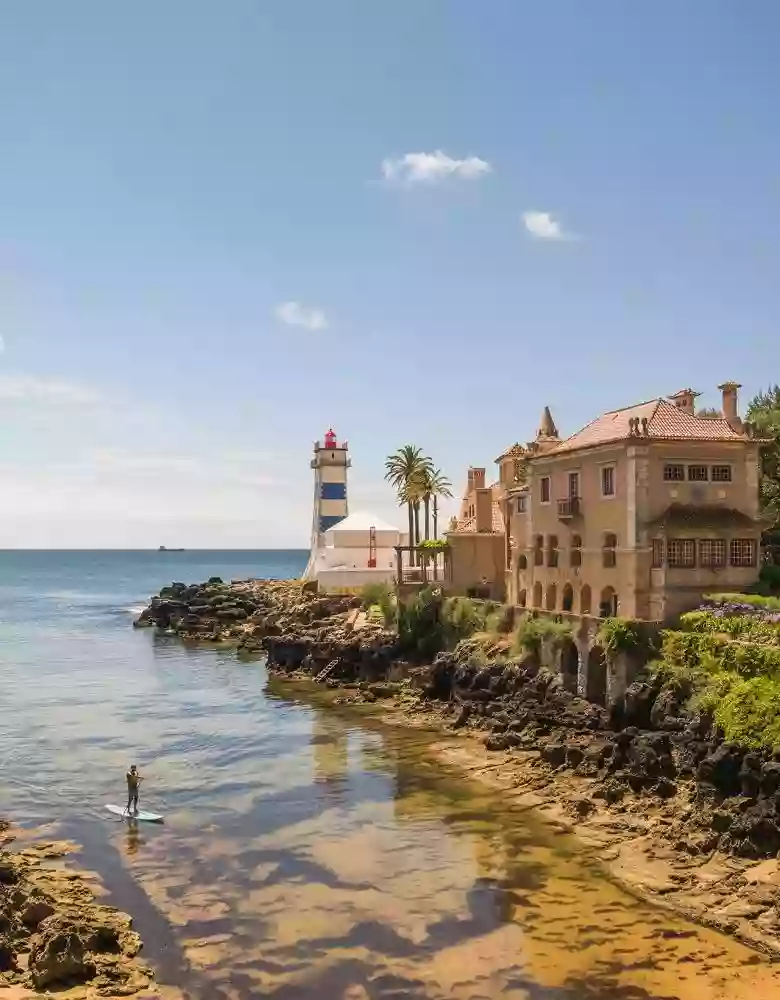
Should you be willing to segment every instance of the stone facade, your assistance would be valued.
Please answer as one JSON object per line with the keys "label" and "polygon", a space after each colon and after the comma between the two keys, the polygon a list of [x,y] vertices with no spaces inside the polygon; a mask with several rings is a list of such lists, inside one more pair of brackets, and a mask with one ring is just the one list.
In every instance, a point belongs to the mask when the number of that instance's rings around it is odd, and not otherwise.
{"label": "stone facade", "polygon": [[523,479],[507,489],[504,503],[509,535],[507,550],[507,593],[510,603],[546,611],[601,617],[617,615],[660,622],[698,605],[704,592],[742,590],[757,578],[761,530],[758,485],[761,442],[736,414],[736,385],[722,385],[724,417],[696,417],[694,410],[695,394],[691,390],[604,415],[567,440],[556,440],[548,434],[527,445]]}

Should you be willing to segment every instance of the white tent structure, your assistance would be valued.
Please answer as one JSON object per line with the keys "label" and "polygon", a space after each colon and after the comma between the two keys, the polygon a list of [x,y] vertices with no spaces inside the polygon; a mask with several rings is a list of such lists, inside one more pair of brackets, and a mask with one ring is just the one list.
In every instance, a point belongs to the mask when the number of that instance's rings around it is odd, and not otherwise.
{"label": "white tent structure", "polygon": [[392,583],[396,572],[395,546],[407,544],[407,535],[370,512],[358,511],[349,515],[324,532],[324,546],[317,551],[310,578],[316,579],[323,589],[356,588],[372,582]]}

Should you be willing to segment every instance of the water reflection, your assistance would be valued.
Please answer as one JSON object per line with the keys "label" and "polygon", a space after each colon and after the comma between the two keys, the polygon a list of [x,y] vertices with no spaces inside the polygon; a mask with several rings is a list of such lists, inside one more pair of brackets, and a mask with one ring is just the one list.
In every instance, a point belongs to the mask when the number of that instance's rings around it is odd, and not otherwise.
{"label": "water reflection", "polygon": [[[424,734],[384,730],[275,683],[269,690],[262,665],[240,663],[227,651],[192,650],[137,632],[112,642],[90,638],[92,654],[74,674],[74,656],[50,663],[45,700],[31,698],[15,663],[7,664],[8,726],[0,740],[11,782],[0,787],[13,812],[62,818],[67,834],[84,844],[84,862],[103,873],[117,903],[133,912],[150,960],[195,998],[318,1000],[414,998],[421,1000],[658,1000],[745,1000],[780,992],[778,981],[766,965],[752,965],[749,951],[633,900],[612,886],[571,840],[554,832],[511,800],[445,771],[427,756]],[[144,802],[166,815],[164,828],[113,822],[103,811],[130,759],[137,759],[145,775]],[[31,751],[14,755],[15,745]]]}
{"label": "water reflection", "polygon": [[127,823],[127,829],[125,839],[125,853],[128,855],[135,855],[143,844],[144,840],[140,832],[139,823],[135,820],[130,819]]}

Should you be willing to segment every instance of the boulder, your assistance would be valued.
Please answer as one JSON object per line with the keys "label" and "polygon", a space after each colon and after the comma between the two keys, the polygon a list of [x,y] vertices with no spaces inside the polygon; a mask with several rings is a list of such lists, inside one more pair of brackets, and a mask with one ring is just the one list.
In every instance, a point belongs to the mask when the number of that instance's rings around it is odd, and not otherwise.
{"label": "boulder", "polygon": [[738,749],[729,744],[721,744],[700,762],[697,772],[697,780],[699,784],[711,785],[720,793],[725,796],[738,795],[741,790],[741,782],[740,775],[742,760],[742,755]]}
{"label": "boulder", "polygon": [[42,923],[37,934],[32,938],[29,956],[29,970],[34,986],[39,989],[51,986],[86,982],[96,975],[96,967],[88,951],[84,938],[86,932],[83,926],[62,915],[49,918]]}

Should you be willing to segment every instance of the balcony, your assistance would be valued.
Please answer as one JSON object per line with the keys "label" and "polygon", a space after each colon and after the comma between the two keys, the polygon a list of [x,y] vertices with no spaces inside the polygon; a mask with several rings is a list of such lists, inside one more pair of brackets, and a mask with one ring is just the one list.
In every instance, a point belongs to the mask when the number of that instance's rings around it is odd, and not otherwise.
{"label": "balcony", "polygon": [[558,518],[561,520],[570,520],[575,517],[579,516],[581,512],[580,508],[581,500],[577,496],[564,499],[557,500],[558,512]]}

